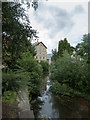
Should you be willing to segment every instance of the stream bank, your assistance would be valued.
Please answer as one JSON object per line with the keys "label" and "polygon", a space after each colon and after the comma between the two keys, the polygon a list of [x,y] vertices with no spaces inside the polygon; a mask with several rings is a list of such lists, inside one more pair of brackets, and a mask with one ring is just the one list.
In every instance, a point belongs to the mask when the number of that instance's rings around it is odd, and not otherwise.
{"label": "stream bank", "polygon": [[50,90],[51,84],[50,85],[50,80],[49,76],[46,76],[43,80],[44,85],[41,87],[44,87],[40,89],[42,90],[41,92],[41,96],[38,96],[37,101],[35,103],[36,106],[34,110],[34,114],[36,119],[39,118],[82,118],[86,119],[84,118],[88,118],[90,117],[89,115],[90,113],[88,105],[89,107],[90,105],[90,103],[86,100],[80,97],[72,97],[74,98],[67,96],[60,96],[52,94]]}
{"label": "stream bank", "polygon": [[21,109],[19,113],[19,118],[34,118],[34,116],[33,112],[30,108],[29,99],[28,90],[26,87],[24,90],[20,90],[18,93],[17,102],[18,100],[18,107]]}

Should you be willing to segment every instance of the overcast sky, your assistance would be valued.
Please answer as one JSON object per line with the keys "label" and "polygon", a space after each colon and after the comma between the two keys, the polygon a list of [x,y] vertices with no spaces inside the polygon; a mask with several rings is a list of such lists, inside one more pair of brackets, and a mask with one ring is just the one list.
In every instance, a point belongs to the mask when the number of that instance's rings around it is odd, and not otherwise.
{"label": "overcast sky", "polygon": [[[56,0],[52,2],[52,0],[47,0],[49,1],[39,2],[39,4],[38,8],[35,12],[33,8],[30,8],[28,11],[28,12],[31,24],[32,27],[38,31],[39,41],[42,41],[47,47],[47,52],[50,53],[51,53],[52,49],[54,49],[58,47],[58,43],[59,41],[65,39],[63,38],[67,38],[68,42],[73,46],[74,46],[78,43],[80,43],[82,38],[83,34],[88,33],[88,0],[79,0],[76,2],[78,0],[73,0],[74,2],[63,2],[59,0],[56,2],[58,0]],[[70,0],[68,1],[73,1],[71,0]]]}

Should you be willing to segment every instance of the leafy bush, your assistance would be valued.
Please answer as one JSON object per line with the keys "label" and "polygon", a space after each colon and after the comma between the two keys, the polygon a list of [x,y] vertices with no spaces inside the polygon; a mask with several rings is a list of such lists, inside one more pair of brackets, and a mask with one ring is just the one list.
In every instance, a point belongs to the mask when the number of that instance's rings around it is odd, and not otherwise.
{"label": "leafy bush", "polygon": [[17,64],[15,64],[15,68],[17,69],[11,70],[8,68],[4,68],[3,71],[3,76],[2,74],[3,78],[2,76],[3,80],[3,94],[7,91],[16,91],[16,92],[20,89],[26,87],[27,85],[29,90],[30,96],[30,97],[33,96],[38,95],[39,91],[39,88],[41,79],[42,71],[43,71],[41,66],[34,58],[30,52],[26,52],[24,53],[20,56],[22,57],[17,60]]}
{"label": "leafy bush", "polygon": [[28,83],[28,87],[29,93],[31,96],[29,97],[36,96],[39,94],[39,89],[41,81],[41,78],[38,73],[34,72],[31,72],[30,77],[31,75],[31,78],[29,82]]}
{"label": "leafy bush", "polygon": [[56,94],[61,94],[70,95],[68,91],[69,90],[69,86],[68,88],[66,84],[61,84],[63,85],[59,84],[61,83],[55,82],[53,86],[51,86],[51,91]]}
{"label": "leafy bush", "polygon": [[7,103],[9,103],[14,105],[18,104],[16,102],[17,95],[16,92],[12,91],[6,91],[3,96],[2,98],[2,102]]}
{"label": "leafy bush", "polygon": [[82,92],[88,92],[88,66],[86,62],[85,61],[81,61],[76,59],[71,58],[71,56],[66,52],[64,52],[63,57],[59,57],[56,61],[57,62],[53,62],[50,68],[51,72],[51,77],[54,81],[58,81],[58,83],[63,84],[65,84],[69,86],[70,88],[78,90]]}
{"label": "leafy bush", "polygon": [[84,94],[78,91],[73,89],[65,84],[63,84],[61,85],[60,83],[56,82],[52,85],[54,86],[51,86],[50,90],[55,94],[62,95],[75,96],[83,96]]}
{"label": "leafy bush", "polygon": [[43,61],[40,62],[40,63],[43,69],[43,73],[45,73],[49,71],[49,64],[47,62]]}
{"label": "leafy bush", "polygon": [[34,58],[30,52],[29,51],[24,53],[21,55],[21,58],[17,60],[17,67],[22,70],[24,71],[31,72],[29,73],[34,72],[35,72],[40,75],[42,75],[42,68],[39,64]]}
{"label": "leafy bush", "polygon": [[6,91],[10,90],[13,91],[17,91],[21,88],[27,85],[28,81],[28,79],[30,79],[29,75],[28,74],[28,73],[18,70],[19,71],[14,71],[14,72],[10,70],[9,69],[6,73],[3,68],[2,77],[2,87],[3,93]]}
{"label": "leafy bush", "polygon": [[23,53],[20,60],[19,58],[17,61],[17,66],[20,70],[25,71],[29,73],[30,79],[28,81],[28,86],[29,94],[32,100],[33,98],[31,97],[36,96],[39,94],[39,88],[41,80],[42,72],[43,71],[41,65],[33,58],[32,54],[29,53],[31,52],[25,52],[27,53]]}

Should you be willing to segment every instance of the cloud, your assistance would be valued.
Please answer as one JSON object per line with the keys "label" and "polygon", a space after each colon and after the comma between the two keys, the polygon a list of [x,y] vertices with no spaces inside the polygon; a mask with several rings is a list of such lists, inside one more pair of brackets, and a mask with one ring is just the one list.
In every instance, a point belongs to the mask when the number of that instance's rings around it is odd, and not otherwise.
{"label": "cloud", "polygon": [[85,12],[83,6],[81,5],[77,5],[74,10],[73,13],[79,14]]}
{"label": "cloud", "polygon": [[61,4],[60,2],[56,3],[48,3],[40,2],[39,4],[39,8],[35,11],[32,9],[29,13],[31,24],[33,25],[32,27],[36,29],[39,33],[39,41],[41,41],[46,45],[48,49],[47,50],[48,53],[51,53],[51,50],[57,48],[58,48],[58,44],[59,40],[64,39],[65,37],[67,38],[69,43],[74,46],[81,41],[82,35],[88,32],[88,4],[82,3],[63,3]]}
{"label": "cloud", "polygon": [[70,29],[72,28],[74,24],[71,18],[71,16],[66,10],[59,7],[46,4],[42,3],[41,4],[40,2],[39,7],[35,14],[34,15],[35,18],[38,23],[38,24],[42,24],[44,28],[49,30],[49,37],[52,38],[59,32],[65,29],[65,30]]}

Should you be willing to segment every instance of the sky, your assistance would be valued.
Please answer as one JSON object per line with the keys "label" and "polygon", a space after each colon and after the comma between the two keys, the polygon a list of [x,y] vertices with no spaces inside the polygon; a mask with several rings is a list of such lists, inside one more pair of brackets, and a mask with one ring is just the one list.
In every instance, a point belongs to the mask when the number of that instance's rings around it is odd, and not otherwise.
{"label": "sky", "polygon": [[[63,38],[67,38],[67,39],[70,44],[71,45],[75,47],[78,44],[76,43],[80,43],[82,38],[85,33],[88,33],[88,0],[72,0],[74,1],[70,0],[66,2],[66,0],[63,0],[63,3],[62,0],[53,0],[43,1],[41,0],[39,3],[38,9],[35,11],[31,6],[29,10],[28,8],[27,14],[28,13],[31,24],[32,27],[37,30],[39,38],[38,42],[42,41],[47,47],[47,53],[51,53],[52,51],[52,49],[58,49],[58,43],[59,41],[65,39]],[[35,42],[34,40],[33,42]]]}

